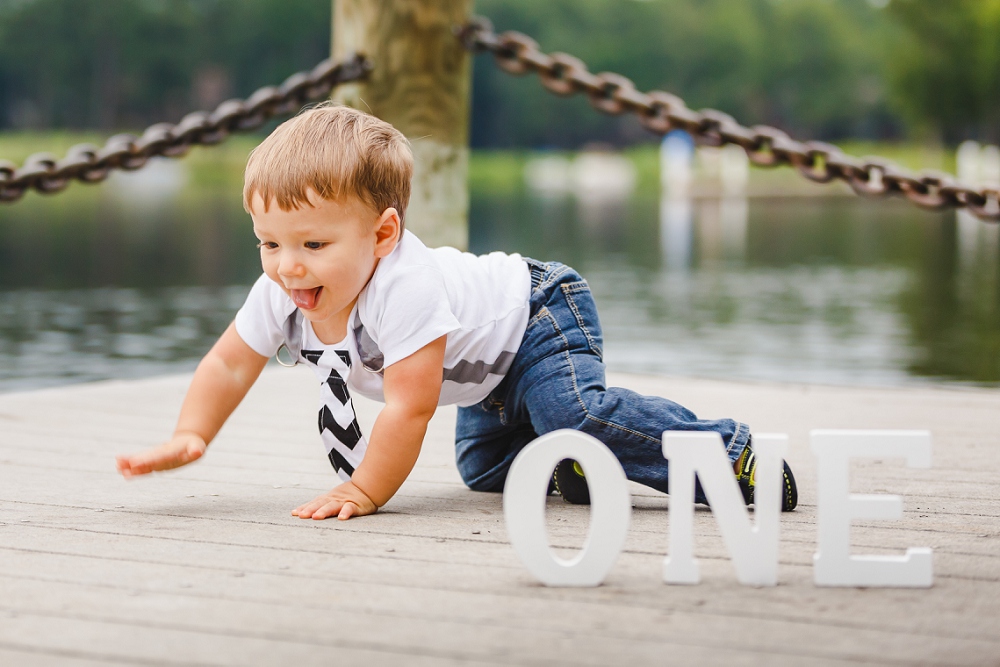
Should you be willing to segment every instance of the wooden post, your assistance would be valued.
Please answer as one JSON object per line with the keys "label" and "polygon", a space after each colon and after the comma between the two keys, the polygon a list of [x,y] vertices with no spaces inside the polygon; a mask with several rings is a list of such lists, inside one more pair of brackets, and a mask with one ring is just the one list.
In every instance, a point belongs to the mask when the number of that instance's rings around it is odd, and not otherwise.
{"label": "wooden post", "polygon": [[471,76],[471,57],[453,33],[453,27],[464,23],[470,15],[472,0],[333,0],[333,57],[341,58],[352,52],[362,52],[373,61],[374,71],[366,82],[339,87],[335,94],[335,100],[369,112],[391,123],[410,139],[415,159],[415,171],[410,203],[406,213],[406,225],[431,247],[444,244],[466,249],[468,237],[468,192],[467,188],[469,120]]}

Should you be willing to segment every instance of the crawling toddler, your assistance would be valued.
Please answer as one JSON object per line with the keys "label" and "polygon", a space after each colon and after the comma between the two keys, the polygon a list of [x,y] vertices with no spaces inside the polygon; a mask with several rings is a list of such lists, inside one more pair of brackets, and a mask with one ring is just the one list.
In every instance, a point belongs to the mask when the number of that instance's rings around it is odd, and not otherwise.
{"label": "crawling toddler", "polygon": [[[197,367],[171,440],[147,451],[117,458],[117,469],[127,478],[182,466],[199,458],[272,357],[284,345],[294,359],[314,369],[322,397],[317,423],[329,460],[342,483],[291,512],[302,519],[348,518],[374,513],[392,497],[414,467],[429,420],[438,405],[458,404],[455,445],[457,468],[468,487],[478,491],[501,491],[514,457],[537,436],[562,428],[581,429],[609,446],[630,479],[667,493],[667,464],[660,447],[664,429],[719,432],[747,503],[753,502],[755,463],[748,426],[729,419],[703,421],[675,402],[605,385],[601,327],[587,282],[569,266],[495,252],[481,257],[446,247],[430,249],[403,226],[414,162],[406,138],[390,125],[352,108],[327,104],[307,110],[278,127],[251,155],[246,168],[243,200],[259,242],[263,272],[233,322]],[[552,488],[570,502],[587,503],[590,497],[581,468],[568,459],[554,470]],[[362,433],[354,415],[351,391],[385,403],[367,439]],[[787,463],[784,468],[783,510],[790,511],[798,503],[795,482]]]}

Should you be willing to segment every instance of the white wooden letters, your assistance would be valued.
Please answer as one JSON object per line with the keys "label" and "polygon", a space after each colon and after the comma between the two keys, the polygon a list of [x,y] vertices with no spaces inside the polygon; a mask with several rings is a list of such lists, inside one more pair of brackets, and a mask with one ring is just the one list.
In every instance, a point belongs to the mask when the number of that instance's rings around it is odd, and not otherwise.
{"label": "white wooden letters", "polygon": [[754,436],[754,448],[757,458],[754,516],[757,524],[751,528],[750,519],[720,435],[714,432],[663,432],[663,454],[669,460],[670,512],[670,554],[664,562],[664,581],[676,584],[697,584],[700,580],[698,565],[693,556],[693,524],[695,477],[696,473],[720,527],[724,543],[733,561],[739,581],[745,585],[772,586],[777,585],[778,543],[781,505],[780,479],[783,459],[787,446],[787,436],[764,434]]}
{"label": "white wooden letters", "polygon": [[848,431],[816,430],[811,433],[811,447],[818,460],[817,508],[818,550],[814,557],[814,580],[818,586],[914,587],[928,587],[932,585],[932,553],[930,548],[909,548],[904,556],[850,556],[850,524],[852,519],[899,520],[902,516],[902,501],[900,497],[887,495],[862,495],[849,493],[849,463],[851,458],[905,458],[909,467],[929,468],[931,461],[931,435],[925,431]]}
{"label": "white wooden letters", "polygon": [[[572,430],[559,430],[536,439],[521,452],[510,469],[504,491],[504,512],[511,545],[530,572],[542,583],[552,586],[597,586],[605,579],[625,544],[631,512],[631,500],[624,471],[608,448],[591,436]],[[693,555],[694,477],[698,475],[741,584],[773,587],[777,582],[782,466],[788,440],[784,434],[756,434],[753,443],[758,460],[752,523],[718,433],[667,431],[663,438],[663,454],[669,460],[670,508],[670,553],[664,562],[663,579],[672,584],[697,584],[700,580],[698,564]],[[900,519],[903,511],[900,497],[849,494],[849,461],[853,458],[905,458],[910,467],[930,467],[931,437],[928,431],[818,431],[811,432],[811,447],[817,458],[818,550],[814,558],[814,581],[817,586],[929,587],[933,581],[931,548],[911,548],[902,556],[851,556],[850,551],[850,523],[852,519]],[[584,547],[574,559],[561,559],[550,551],[545,523],[546,492],[555,464],[568,457],[580,462],[588,482],[592,504],[590,526]]]}
{"label": "white wooden letters", "polygon": [[[509,538],[515,550],[529,571],[544,584],[552,586],[596,586],[602,582],[620,554],[627,535],[631,513],[631,499],[625,474],[619,462],[607,447],[594,437],[569,429],[562,429],[537,438],[516,457],[506,479],[503,497],[504,511]],[[591,501],[591,522],[586,541],[580,553],[570,561],[554,556],[549,547],[545,522],[545,505],[549,481],[558,462],[571,457],[581,465],[589,485]]]}

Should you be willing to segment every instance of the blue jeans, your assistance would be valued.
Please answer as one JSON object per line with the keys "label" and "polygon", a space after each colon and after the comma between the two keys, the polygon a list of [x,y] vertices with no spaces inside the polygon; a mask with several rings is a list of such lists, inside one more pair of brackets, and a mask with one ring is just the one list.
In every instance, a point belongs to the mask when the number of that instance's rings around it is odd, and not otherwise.
{"label": "blue jeans", "polygon": [[[482,403],[458,409],[456,432],[456,456],[458,471],[472,490],[501,492],[509,469],[516,455],[536,437],[558,429],[569,428],[590,434],[608,446],[622,465],[628,479],[668,493],[668,464],[662,453],[662,432],[666,430],[716,431],[721,435],[731,462],[739,457],[751,436],[747,425],[728,419],[710,421],[700,420],[688,409],[664,398],[644,396],[627,389],[606,386],[602,333],[595,305],[587,282],[572,268],[556,262],[543,263],[527,259],[532,281],[529,322],[520,347],[504,380]],[[705,501],[698,488],[695,500]]]}

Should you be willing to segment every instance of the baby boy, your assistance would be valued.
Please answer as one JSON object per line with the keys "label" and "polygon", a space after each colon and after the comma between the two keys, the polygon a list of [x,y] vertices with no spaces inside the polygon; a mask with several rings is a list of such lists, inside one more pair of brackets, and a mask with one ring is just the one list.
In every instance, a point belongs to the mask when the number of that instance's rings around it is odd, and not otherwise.
{"label": "baby boy", "polygon": [[[388,123],[348,107],[325,105],[307,110],[281,125],[252,152],[245,172],[244,205],[252,217],[264,271],[233,322],[199,364],[185,399],[173,437],[155,449],[117,458],[117,468],[126,478],[181,466],[199,458],[258,377],[268,360],[284,345],[295,360],[314,368],[321,385],[320,434],[341,484],[291,512],[301,518],[353,517],[374,513],[394,495],[415,464],[428,423],[438,405],[457,404],[456,462],[464,482],[475,491],[501,491],[514,457],[537,436],[562,428],[578,429],[596,437],[612,450],[630,479],[667,493],[667,463],[660,448],[663,430],[715,431],[721,435],[747,504],[752,502],[755,466],[748,426],[732,420],[703,421],[677,403],[605,385],[601,327],[587,282],[569,266],[496,252],[479,257],[447,247],[430,249],[403,227],[414,161],[406,138]],[[552,487],[570,502],[589,502],[588,486],[578,465],[568,459],[555,468]],[[350,391],[386,403],[366,440],[355,419]],[[792,510],[797,502],[796,484],[786,463],[784,471],[783,510]]]}

